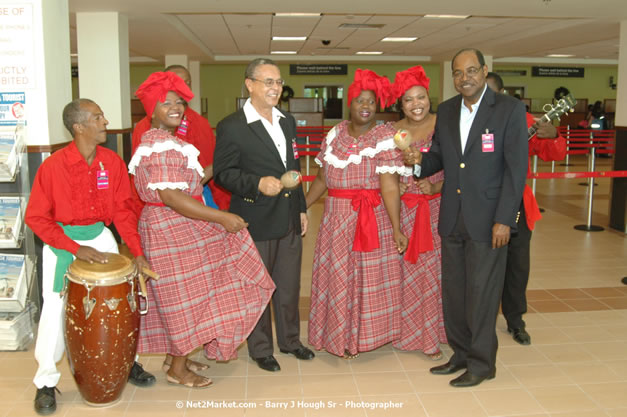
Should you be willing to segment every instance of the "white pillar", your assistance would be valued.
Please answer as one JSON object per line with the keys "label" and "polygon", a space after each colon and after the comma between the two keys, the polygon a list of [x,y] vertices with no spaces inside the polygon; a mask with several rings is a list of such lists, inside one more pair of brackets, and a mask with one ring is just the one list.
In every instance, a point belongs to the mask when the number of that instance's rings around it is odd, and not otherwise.
{"label": "white pillar", "polygon": [[180,65],[186,67],[184,68],[188,68],[188,59],[187,55],[165,55],[165,67],[167,67],[173,65]]}
{"label": "white pillar", "polygon": [[[28,145],[48,145],[66,142],[72,139],[62,124],[62,109],[72,99],[71,90],[71,75],[68,0],[0,0],[0,23],[2,38],[2,48],[0,48],[0,93],[19,93],[6,95],[8,106],[12,105],[11,101],[22,102],[16,97],[23,97],[25,117],[27,121],[26,138]],[[13,123],[5,119],[12,114],[2,109],[0,116],[7,123]]]}
{"label": "white pillar", "polygon": [[441,75],[442,85],[440,95],[442,102],[458,94],[458,93],[455,89],[452,76],[452,69],[451,67],[452,61],[443,61],[441,64]]}
{"label": "white pillar", "polygon": [[615,122],[615,126],[627,127],[627,20],[620,22],[619,54],[618,61],[617,86]]}
{"label": "white pillar", "polygon": [[77,30],[79,85],[80,97],[94,100],[101,108],[109,122],[108,129],[127,129],[132,127],[130,105],[131,96],[130,91],[128,25],[128,16],[115,12],[86,12],[76,14]]}
{"label": "white pillar", "polygon": [[484,55],[485,62],[488,68],[488,71],[494,72],[493,61],[493,56],[485,55]]}
{"label": "white pillar", "polygon": [[201,112],[201,103],[200,68],[200,61],[189,61],[189,70],[191,78],[192,92],[194,93],[194,97],[189,104],[192,109],[199,113]]}

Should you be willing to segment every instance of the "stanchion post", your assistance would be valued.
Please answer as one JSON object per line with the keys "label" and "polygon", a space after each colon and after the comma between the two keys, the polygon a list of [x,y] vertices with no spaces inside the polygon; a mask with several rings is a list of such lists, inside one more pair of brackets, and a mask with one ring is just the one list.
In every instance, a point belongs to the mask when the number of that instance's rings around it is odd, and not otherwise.
{"label": "stanchion post", "polygon": [[563,166],[569,166],[569,155],[568,153],[570,149],[570,125],[567,125],[566,128],[566,140],[567,152],[565,158],[564,163],[560,164]]}
{"label": "stanchion post", "polygon": [[[310,157],[309,152],[306,156],[306,175],[309,176],[310,174]],[[306,136],[305,141],[305,142],[307,146],[307,151],[310,151],[310,143],[309,136]],[[309,190],[310,184],[311,183],[307,182],[306,187],[307,193]]]}
{"label": "stanchion post", "polygon": [[[588,202],[587,223],[584,225],[577,225],[573,227],[577,230],[588,231],[602,231],[605,229],[603,227],[596,225],[591,225],[592,217],[593,204],[594,188],[594,178],[590,177],[588,180]],[[595,149],[592,145],[590,149],[589,160],[589,172],[595,172]],[[591,132],[591,139],[590,143],[593,144],[593,135]]]}
{"label": "stanchion post", "polygon": [[[536,174],[537,172],[538,161],[538,157],[539,156],[535,155],[533,157],[533,166],[532,170],[533,174]],[[533,178],[532,181],[532,191],[535,197],[536,191],[536,178]]]}

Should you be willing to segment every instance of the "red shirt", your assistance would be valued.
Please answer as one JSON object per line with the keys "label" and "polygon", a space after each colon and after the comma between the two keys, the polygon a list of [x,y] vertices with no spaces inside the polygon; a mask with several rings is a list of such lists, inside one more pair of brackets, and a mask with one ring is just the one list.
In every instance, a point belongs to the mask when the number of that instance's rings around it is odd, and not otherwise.
{"label": "red shirt", "polygon": [[[553,161],[562,160],[565,158],[567,149],[567,142],[558,132],[558,136],[553,139],[540,139],[535,135],[528,141],[529,149],[529,155],[531,156],[536,155],[544,161]],[[533,117],[530,113],[527,113],[527,124],[529,128],[535,121]]]}
{"label": "red shirt", "polygon": [[[138,220],[133,208],[133,202],[127,168],[122,159],[114,152],[108,149],[98,146],[94,160],[90,167],[79,151],[74,141],[67,146],[54,153],[42,163],[35,177],[25,216],[25,222],[41,240],[53,247],[66,250],[75,255],[80,245],[67,236],[57,222],[67,225],[89,225],[101,221],[108,225],[113,223],[134,256],[143,255],[137,227]],[[97,171],[102,170],[101,165],[108,174],[108,184],[106,188],[98,189],[96,178]]]}
{"label": "red shirt", "polygon": [[[183,114],[188,124],[186,133],[181,129],[177,129],[176,136],[180,139],[195,146],[199,151],[199,162],[203,168],[213,164],[213,159],[216,142],[215,136],[209,122],[203,117],[188,106]],[[214,200],[220,209],[227,210],[230,203],[230,193],[223,188],[214,183],[214,179],[210,179],[209,184]],[[132,154],[134,154],[141,141],[143,134],[151,128],[151,121],[147,116],[138,122],[133,131],[132,138]],[[139,199],[133,186],[133,188],[133,194]]]}
{"label": "red shirt", "polygon": [[[567,149],[567,142],[558,132],[558,136],[553,139],[538,138],[535,134],[528,142],[529,156],[537,155],[544,161],[564,160]],[[541,219],[541,215],[534,195],[530,187],[526,185],[523,194],[522,204],[524,204],[526,216],[526,220],[529,230],[534,230],[535,222]],[[531,114],[527,112],[527,125],[530,127],[536,122]],[[529,174],[531,171],[531,164],[529,161],[528,170]]]}

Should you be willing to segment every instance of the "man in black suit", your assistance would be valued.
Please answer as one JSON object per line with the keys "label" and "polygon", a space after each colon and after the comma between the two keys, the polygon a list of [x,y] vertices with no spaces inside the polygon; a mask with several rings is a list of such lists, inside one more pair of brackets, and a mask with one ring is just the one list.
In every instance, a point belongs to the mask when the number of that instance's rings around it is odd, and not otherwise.
{"label": "man in black suit", "polygon": [[[282,91],[283,81],[278,67],[272,60],[259,58],[252,61],[246,69],[245,84],[250,96],[243,108],[223,119],[217,126],[217,142],[214,157],[214,173],[216,182],[232,193],[229,211],[239,215],[249,223],[248,228],[263,261],[276,286],[272,299],[274,310],[278,346],[281,352],[293,354],[299,359],[313,359],[314,353],[300,343],[300,324],[298,306],[300,291],[300,275],[302,251],[302,237],[308,228],[304,194],[301,186],[293,190],[284,190],[279,178],[288,170],[301,170],[296,147],[296,123],[291,115],[276,108]],[[249,356],[263,369],[269,371],[280,371],[280,366],[273,355],[271,315],[269,305],[248,339]]]}
{"label": "man in black suit", "polygon": [[414,173],[424,178],[444,168],[444,180],[438,231],[442,238],[442,284],[445,327],[448,340],[454,352],[448,363],[431,369],[433,374],[451,374],[464,368],[466,372],[449,382],[456,387],[474,386],[495,376],[496,353],[498,344],[495,326],[503,285],[508,243],[511,229],[515,229],[517,212],[521,199],[527,171],[527,130],[524,104],[514,98],[494,93],[485,83],[488,70],[481,52],[474,49],[464,49],[456,54],[452,62],[454,85],[460,94],[440,104],[432,145],[428,153],[406,153],[406,163],[417,163]]}

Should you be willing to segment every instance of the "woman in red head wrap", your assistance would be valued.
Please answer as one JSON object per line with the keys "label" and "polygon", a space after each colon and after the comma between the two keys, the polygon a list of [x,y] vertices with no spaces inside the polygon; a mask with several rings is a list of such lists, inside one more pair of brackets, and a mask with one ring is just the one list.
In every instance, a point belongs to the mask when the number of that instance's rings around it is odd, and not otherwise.
{"label": "woman in red head wrap", "polygon": [[172,72],[159,72],[151,75],[139,88],[136,93],[151,118],[152,129],[145,133],[129,165],[129,171],[135,175],[135,183],[139,196],[146,204],[142,210],[138,228],[145,254],[153,268],[160,276],[160,280],[150,280],[148,288],[148,314],[142,317],[138,349],[139,353],[160,352],[167,354],[163,367],[168,382],[198,388],[210,386],[211,380],[194,372],[209,368],[206,364],[189,360],[188,354],[203,344],[206,357],[221,360],[236,358],[236,350],[252,330],[265,308],[275,287],[262,262],[241,217],[203,205],[201,196],[203,169],[198,160],[199,151],[192,145],[182,141],[175,136],[175,131],[181,122],[184,110],[184,100],[189,101],[193,95],[181,78]]}
{"label": "woman in red head wrap", "polygon": [[[401,174],[402,203],[401,208],[401,226],[403,234],[410,238],[409,245],[402,262],[402,297],[400,314],[401,332],[400,337],[393,343],[394,347],[404,350],[420,350],[434,360],[442,358],[439,345],[447,342],[443,321],[441,287],[441,242],[437,231],[440,203],[440,192],[443,182],[443,175],[442,171],[423,179],[414,179],[411,166]],[[407,133],[411,140],[410,147],[404,152],[427,151],[430,146],[437,116],[430,111],[429,80],[421,66],[415,66],[396,74],[393,86],[393,100],[399,99],[403,119],[393,124],[393,128],[401,133]],[[398,160],[402,162],[402,152],[397,149]]]}
{"label": "woman in red head wrap", "polygon": [[[328,189],[323,215],[315,247],[312,281],[311,306],[308,331],[310,344],[319,350],[324,349],[333,354],[350,358],[361,352],[373,350],[396,339],[399,334],[396,309],[400,304],[400,253],[405,249],[407,239],[400,233],[398,175],[394,172],[404,167],[396,161],[396,154],[392,138],[395,131],[391,126],[376,123],[375,118],[378,101],[383,109],[388,104],[391,93],[389,80],[369,70],[357,69],[354,81],[348,89],[348,98],[350,109],[350,121],[343,121],[331,130],[321,145],[321,150],[315,161],[321,166],[306,198],[308,208]],[[397,193],[380,193],[380,185],[388,181]]]}

